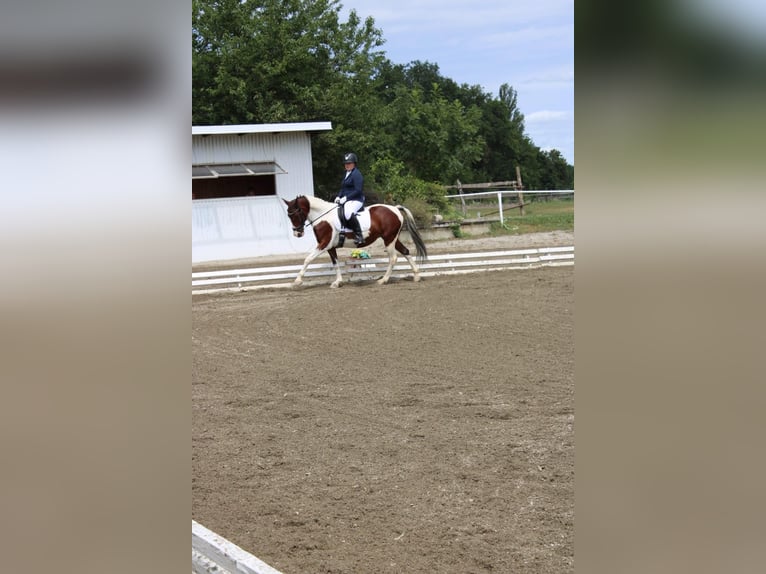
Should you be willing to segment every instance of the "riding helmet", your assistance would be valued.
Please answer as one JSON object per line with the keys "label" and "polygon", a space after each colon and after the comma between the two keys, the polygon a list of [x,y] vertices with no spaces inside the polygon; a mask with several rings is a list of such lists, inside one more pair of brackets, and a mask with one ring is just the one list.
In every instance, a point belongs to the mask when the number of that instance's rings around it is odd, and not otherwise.
{"label": "riding helmet", "polygon": [[352,162],[356,164],[358,161],[356,154],[352,153],[346,153],[344,157],[344,163],[350,163]]}

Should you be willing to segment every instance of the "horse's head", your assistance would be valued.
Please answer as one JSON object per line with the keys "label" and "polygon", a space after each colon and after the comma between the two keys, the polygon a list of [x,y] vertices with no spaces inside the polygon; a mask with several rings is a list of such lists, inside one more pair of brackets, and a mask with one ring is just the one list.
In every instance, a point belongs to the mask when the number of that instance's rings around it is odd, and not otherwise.
{"label": "horse's head", "polygon": [[283,200],[287,206],[287,214],[291,222],[294,235],[299,238],[303,236],[306,222],[308,216],[309,210],[308,200],[303,196],[298,196],[291,201]]}

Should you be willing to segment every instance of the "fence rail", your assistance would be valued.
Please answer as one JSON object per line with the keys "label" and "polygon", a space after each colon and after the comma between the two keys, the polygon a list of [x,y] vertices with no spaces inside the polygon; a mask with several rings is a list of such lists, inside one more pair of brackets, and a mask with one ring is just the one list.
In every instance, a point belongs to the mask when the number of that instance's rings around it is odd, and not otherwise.
{"label": "fence rail", "polygon": [[545,191],[533,190],[532,191],[515,189],[517,190],[502,190],[482,192],[477,192],[458,194],[453,194],[445,195],[446,198],[456,198],[471,199],[475,197],[498,196],[498,194],[503,195],[517,195],[521,194],[526,195],[540,195],[563,194],[574,194],[574,190],[549,190]]}
{"label": "fence rail", "polygon": [[280,572],[225,538],[206,528],[192,519],[192,574],[281,574]]}
{"label": "fence rail", "polygon": [[[427,262],[420,265],[421,275],[425,277],[507,269],[518,269],[547,266],[574,265],[574,246],[565,246],[484,252],[432,255]],[[222,291],[239,291],[261,288],[279,288],[290,287],[302,264],[197,272],[192,272],[192,294],[201,294]],[[367,278],[384,273],[388,262],[388,258],[338,260],[343,274],[349,279],[362,277]],[[335,272],[331,263],[311,263],[303,279],[335,277]],[[411,275],[411,269],[408,263],[400,256],[391,276],[401,278]]]}
{"label": "fence rail", "polygon": [[192,520],[192,574],[281,574],[280,572],[228,540]]}
{"label": "fence rail", "polygon": [[466,215],[466,200],[478,199],[488,197],[494,197],[497,201],[500,224],[504,225],[504,215],[503,196],[516,196],[518,203],[506,207],[509,209],[519,208],[521,215],[523,215],[525,206],[524,195],[544,195],[549,196],[553,194],[557,194],[562,195],[566,194],[574,196],[574,190],[541,190],[525,191],[521,189],[517,189],[507,190],[500,189],[492,191],[452,194],[444,196],[449,199],[460,199],[463,205],[463,214]]}

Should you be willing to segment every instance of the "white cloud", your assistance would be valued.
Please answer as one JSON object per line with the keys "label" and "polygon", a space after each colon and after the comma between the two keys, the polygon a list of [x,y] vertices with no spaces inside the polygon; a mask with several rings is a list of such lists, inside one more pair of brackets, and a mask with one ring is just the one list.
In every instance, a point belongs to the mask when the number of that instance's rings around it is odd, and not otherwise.
{"label": "white cloud", "polygon": [[405,30],[440,28],[445,34],[452,33],[463,35],[467,28],[490,28],[498,26],[503,28],[528,26],[538,20],[571,22],[573,11],[573,0],[541,0],[525,2],[509,2],[505,0],[485,0],[479,3],[462,0],[388,0],[384,3],[379,0],[350,0],[342,4],[341,16],[345,16],[353,8],[363,20],[368,16],[374,17],[376,26],[383,29],[384,35]]}
{"label": "white cloud", "polygon": [[[529,26],[512,29],[505,29],[500,32],[493,33],[482,37],[488,47],[497,48],[516,48],[521,49],[523,55],[527,57],[536,53],[547,51],[563,47],[570,49],[573,45],[573,27],[570,22],[557,25]],[[546,42],[544,47],[540,47],[542,42]]]}
{"label": "white cloud", "polygon": [[529,114],[525,114],[525,122],[529,123],[532,122],[546,122],[562,120],[566,120],[571,117],[571,113],[567,111],[541,110]]}
{"label": "white cloud", "polygon": [[533,91],[539,93],[553,90],[559,92],[562,96],[567,93],[569,101],[573,99],[574,76],[574,71],[573,66],[569,65],[550,69],[526,69],[524,75],[522,75],[516,85],[520,89],[527,91]]}

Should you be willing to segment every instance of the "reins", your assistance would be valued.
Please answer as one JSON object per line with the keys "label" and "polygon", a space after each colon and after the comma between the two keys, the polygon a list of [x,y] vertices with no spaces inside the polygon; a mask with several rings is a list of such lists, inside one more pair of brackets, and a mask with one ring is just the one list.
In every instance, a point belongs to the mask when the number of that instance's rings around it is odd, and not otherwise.
{"label": "reins", "polygon": [[[304,222],[302,228],[305,228],[309,226],[313,226],[314,222],[318,221],[320,219],[325,215],[329,213],[338,207],[337,205],[333,205],[331,208],[321,214],[312,221],[306,213],[304,216]],[[303,212],[296,203],[296,210],[300,212],[303,216]],[[293,231],[298,231],[302,227],[293,227]],[[289,209],[287,214],[290,215]]]}

